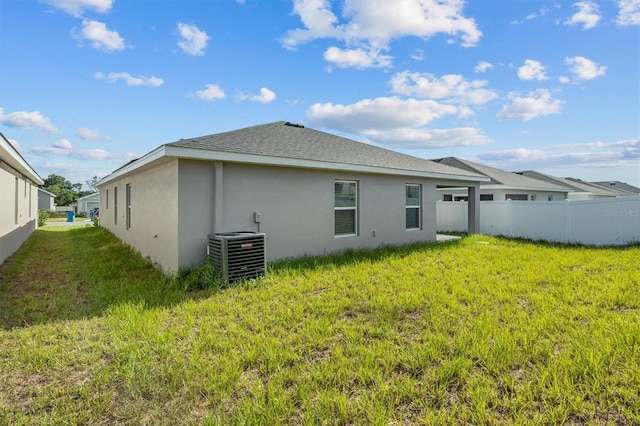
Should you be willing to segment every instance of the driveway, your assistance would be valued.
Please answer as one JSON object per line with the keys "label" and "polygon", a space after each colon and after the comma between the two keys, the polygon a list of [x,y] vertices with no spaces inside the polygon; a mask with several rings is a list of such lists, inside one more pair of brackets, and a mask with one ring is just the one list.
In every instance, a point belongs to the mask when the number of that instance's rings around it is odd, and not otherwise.
{"label": "driveway", "polygon": [[93,225],[93,222],[87,219],[88,220],[76,220],[72,222],[68,222],[64,221],[60,222],[47,222],[45,226],[46,227],[67,227],[78,226]]}

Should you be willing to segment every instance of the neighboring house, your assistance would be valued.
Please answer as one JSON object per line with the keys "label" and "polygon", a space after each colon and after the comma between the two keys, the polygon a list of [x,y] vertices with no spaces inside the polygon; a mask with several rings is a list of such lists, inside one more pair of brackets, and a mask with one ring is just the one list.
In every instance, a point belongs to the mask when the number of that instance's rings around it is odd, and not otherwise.
{"label": "neighboring house", "polygon": [[75,203],[76,209],[76,213],[86,213],[88,216],[92,209],[99,207],[100,203],[100,196],[99,192],[95,192],[97,193],[90,194],[83,197],[78,198]]}
{"label": "neighboring house", "polygon": [[615,192],[619,196],[635,196],[640,195],[640,188],[633,186],[623,182],[615,181],[608,181],[606,182],[590,182],[590,184]]}
{"label": "neighboring house", "polygon": [[41,188],[38,188],[38,210],[55,211],[55,194],[47,191]]}
{"label": "neighboring house", "polygon": [[285,122],[276,122],[223,133],[188,139],[162,145],[139,159],[120,168],[99,182],[101,217],[100,224],[168,272],[205,261],[208,234],[239,231],[257,231],[266,233],[266,253],[269,260],[308,255],[320,255],[347,249],[436,240],[436,203],[438,186],[466,187],[473,196],[469,206],[469,231],[479,229],[478,197],[479,183],[488,180],[476,173],[462,170]]}
{"label": "neighboring house", "polygon": [[[567,188],[514,173],[491,167],[455,157],[449,157],[432,160],[440,164],[451,166],[472,173],[487,176],[490,180],[480,185],[480,201],[503,201],[507,200],[518,201],[560,201],[567,198]],[[464,201],[468,199],[467,188],[438,188],[439,195],[438,199],[444,201]]]}
{"label": "neighboring house", "polygon": [[608,198],[612,198],[618,196],[615,192],[599,186],[570,178],[561,178],[541,173],[536,171],[529,170],[515,173],[566,188],[568,192],[567,199],[574,201],[577,200],[582,200]]}
{"label": "neighboring house", "polygon": [[37,227],[38,211],[38,186],[44,183],[40,177],[12,145],[4,135],[0,132],[0,264],[18,249]]}

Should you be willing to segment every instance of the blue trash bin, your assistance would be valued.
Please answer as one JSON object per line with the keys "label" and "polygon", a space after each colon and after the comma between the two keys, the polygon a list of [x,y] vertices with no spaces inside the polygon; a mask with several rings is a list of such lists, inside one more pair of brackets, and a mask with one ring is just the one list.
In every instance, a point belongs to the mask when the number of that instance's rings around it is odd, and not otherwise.
{"label": "blue trash bin", "polygon": [[67,222],[74,222],[74,218],[75,214],[73,211],[67,211]]}

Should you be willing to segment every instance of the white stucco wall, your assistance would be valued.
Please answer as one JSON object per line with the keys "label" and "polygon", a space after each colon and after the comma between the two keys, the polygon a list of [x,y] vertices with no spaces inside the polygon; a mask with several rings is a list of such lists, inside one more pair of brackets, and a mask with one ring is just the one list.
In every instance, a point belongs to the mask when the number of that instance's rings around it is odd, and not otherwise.
{"label": "white stucco wall", "polygon": [[[174,159],[170,161],[152,168],[114,180],[100,186],[100,225],[108,229],[123,241],[136,249],[142,256],[150,258],[152,262],[158,263],[167,272],[177,271],[178,265],[178,193],[178,160]],[[131,184],[131,229],[126,229],[126,184]],[[115,221],[115,190],[117,186],[117,225]]]}
{"label": "white stucco wall", "polygon": [[[288,168],[281,168],[223,163],[223,197],[222,216],[219,228],[214,232],[249,231],[260,231],[266,234],[268,259],[324,254],[350,248],[374,247],[385,244],[400,244],[416,241],[435,240],[435,185],[432,181],[400,177]],[[180,193],[181,206],[189,206],[189,211],[181,211],[180,222],[181,249],[183,254],[191,239],[198,241],[198,248],[192,252],[194,257],[181,257],[181,261],[196,263],[204,260],[205,254],[207,227],[213,232],[214,217],[210,212],[207,218],[207,205],[213,210],[213,199],[204,194],[203,179],[214,180],[213,166],[206,163],[198,164],[181,160],[180,173],[181,189],[188,184],[182,181],[188,174],[196,178],[199,189],[191,191],[191,199],[187,200],[185,191]],[[334,183],[336,179],[358,181],[358,236],[334,237]],[[405,187],[407,183],[422,184],[422,230],[405,230]],[[254,212],[262,212],[262,221],[259,226],[254,219]],[[181,233],[188,227],[190,234]],[[193,209],[193,205],[199,205],[199,209]]]}
{"label": "white stucco wall", "polygon": [[37,227],[38,188],[31,181],[0,167],[0,263],[17,250]]}
{"label": "white stucco wall", "polygon": [[[100,186],[100,223],[143,255],[160,264],[165,272],[174,273],[179,267],[201,264],[206,258],[208,235],[215,232],[260,231],[266,234],[267,256],[269,260],[306,255],[320,255],[351,248],[368,248],[384,245],[436,240],[436,184],[434,180],[422,178],[264,166],[182,159],[172,159],[144,167]],[[334,236],[334,180],[358,180],[358,235],[339,237]],[[422,228],[418,230],[405,230],[405,184],[422,184]],[[132,225],[126,230],[126,184],[130,184],[132,192]],[[114,223],[114,189],[118,186],[118,222]],[[262,212],[262,221],[259,225],[254,219],[254,212]]]}

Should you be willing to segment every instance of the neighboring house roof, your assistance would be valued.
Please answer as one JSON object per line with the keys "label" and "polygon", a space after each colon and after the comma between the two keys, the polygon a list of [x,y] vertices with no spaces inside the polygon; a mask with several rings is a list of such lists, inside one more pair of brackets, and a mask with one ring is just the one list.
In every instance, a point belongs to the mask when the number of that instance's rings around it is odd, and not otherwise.
{"label": "neighboring house roof", "polygon": [[6,164],[13,169],[17,171],[38,185],[44,184],[44,182],[41,178],[9,141],[1,132],[0,135],[0,162]]}
{"label": "neighboring house roof", "polygon": [[84,196],[77,199],[76,202],[82,201],[86,199],[99,197],[99,192],[94,192],[96,193],[89,194]]}
{"label": "neighboring house roof", "polygon": [[498,186],[507,189],[540,190],[545,191],[562,192],[566,193],[567,189],[558,185],[548,182],[537,180],[529,177],[495,168],[455,157],[445,157],[447,158],[435,159],[436,162],[465,170],[469,172],[478,173],[490,178],[490,181],[480,185],[483,187]]}
{"label": "neighboring house roof", "polygon": [[536,171],[528,170],[527,171],[515,172],[518,174],[550,183],[565,187],[570,192],[589,193],[601,197],[615,197],[617,194],[604,188],[604,189],[588,183],[568,178],[561,178],[545,174]]}
{"label": "neighboring house roof", "polygon": [[640,195],[640,188],[633,186],[623,182],[617,181],[608,181],[606,182],[590,182],[590,184],[598,186],[614,192],[620,195],[625,196],[629,196]]}
{"label": "neighboring house roof", "polygon": [[100,184],[130,172],[162,157],[172,157],[237,162],[255,164],[364,172],[403,175],[410,175],[468,181],[474,183],[488,181],[480,174],[451,167],[428,160],[399,153],[323,132],[307,128],[301,125],[280,121],[211,135],[181,140],[161,146],[143,157],[122,167],[103,179]]}
{"label": "neighboring house roof", "polygon": [[41,188],[38,188],[39,193],[44,193],[44,194],[54,198],[56,197],[56,195],[52,193]]}

